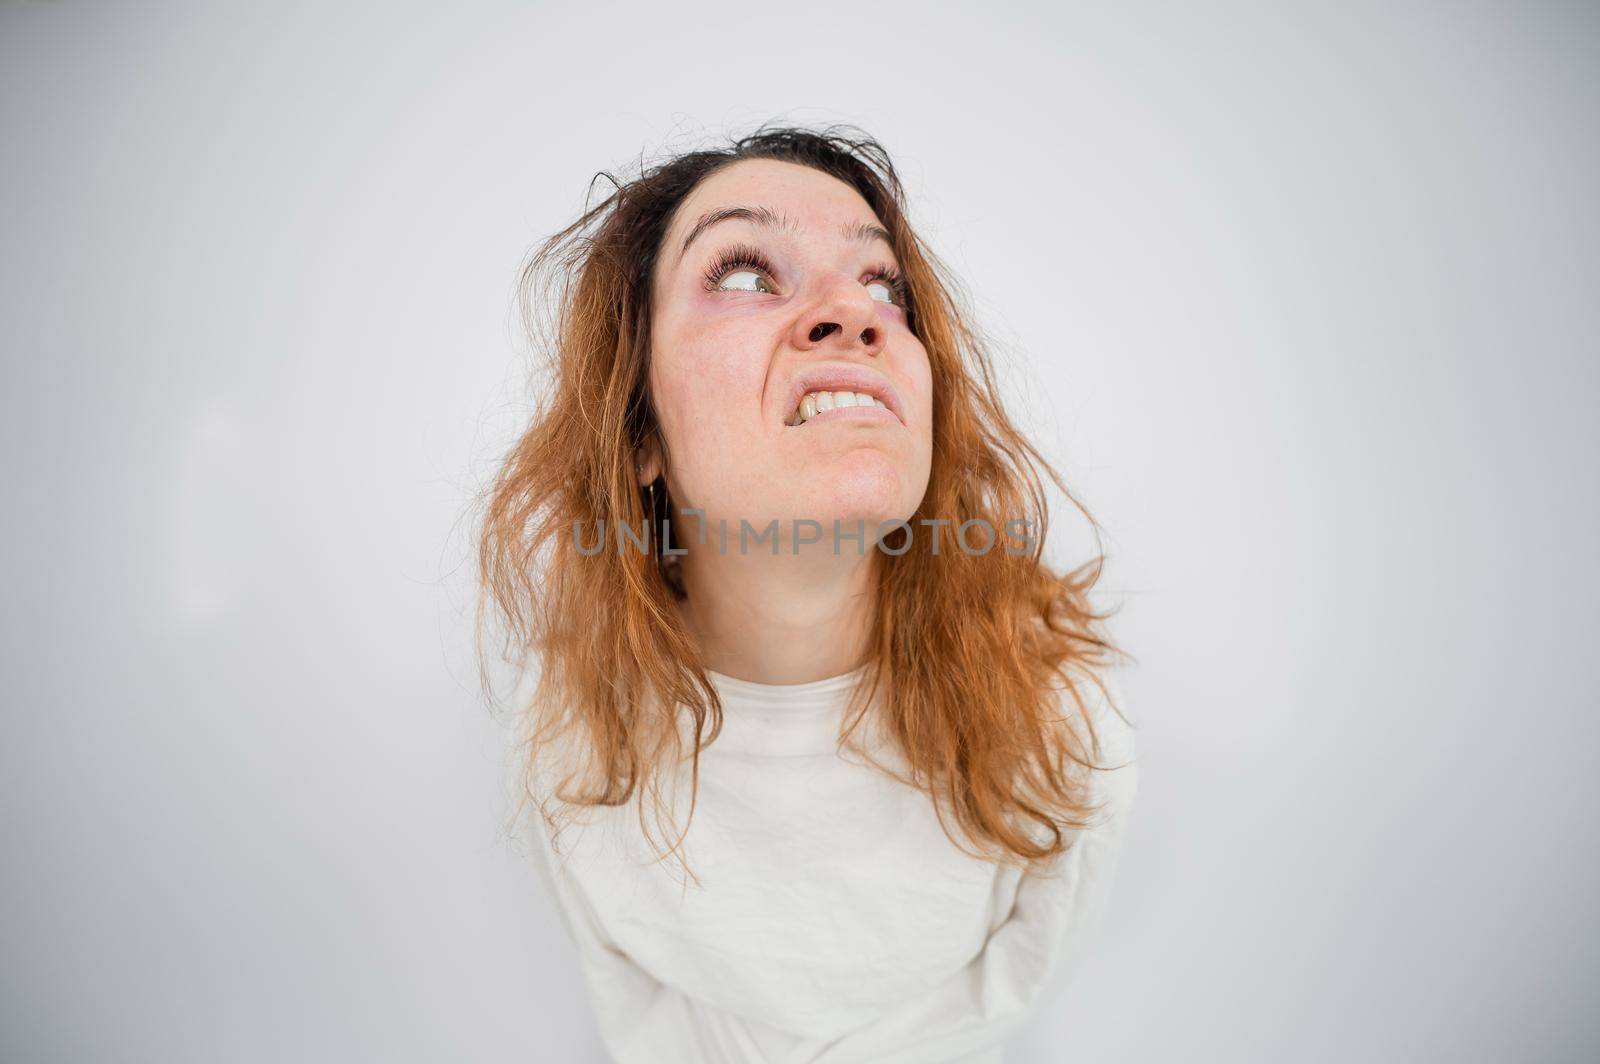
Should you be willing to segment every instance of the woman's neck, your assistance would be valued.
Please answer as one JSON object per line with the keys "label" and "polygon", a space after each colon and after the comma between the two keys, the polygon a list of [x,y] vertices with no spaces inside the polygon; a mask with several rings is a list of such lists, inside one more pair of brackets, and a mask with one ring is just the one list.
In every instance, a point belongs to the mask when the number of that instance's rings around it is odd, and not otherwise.
{"label": "woman's neck", "polygon": [[834,677],[853,670],[865,661],[876,604],[875,554],[745,555],[690,551],[681,561],[687,600],[680,603],[682,617],[699,642],[706,667],[728,676],[757,683],[796,684]]}

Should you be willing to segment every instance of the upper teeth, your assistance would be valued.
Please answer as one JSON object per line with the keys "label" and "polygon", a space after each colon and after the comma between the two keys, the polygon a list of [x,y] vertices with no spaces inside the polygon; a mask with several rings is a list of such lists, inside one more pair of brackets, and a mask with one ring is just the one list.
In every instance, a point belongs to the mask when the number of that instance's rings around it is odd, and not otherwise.
{"label": "upper teeth", "polygon": [[872,396],[866,394],[847,391],[818,391],[805,394],[790,421],[790,425],[799,425],[823,412],[840,407],[873,405],[887,410],[886,404]]}

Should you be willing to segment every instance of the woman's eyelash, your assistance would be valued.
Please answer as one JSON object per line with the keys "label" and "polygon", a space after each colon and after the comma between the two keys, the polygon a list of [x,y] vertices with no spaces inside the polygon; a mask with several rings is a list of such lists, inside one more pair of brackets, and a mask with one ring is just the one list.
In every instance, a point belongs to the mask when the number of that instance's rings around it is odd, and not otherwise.
{"label": "woman's eyelash", "polygon": [[721,281],[728,273],[741,268],[756,270],[771,279],[774,273],[769,262],[758,249],[747,245],[735,245],[721,252],[712,263],[705,276],[706,287],[710,290],[716,290]]}
{"label": "woman's eyelash", "polygon": [[896,303],[903,308],[907,308],[909,304],[909,289],[902,272],[886,264],[881,264],[871,269],[868,278],[882,280],[890,286]]}
{"label": "woman's eyelash", "polygon": [[[776,275],[768,259],[757,249],[748,245],[734,245],[719,253],[709,267],[705,275],[705,285],[708,290],[715,291],[726,276],[737,269],[752,269],[771,279]],[[894,302],[903,308],[909,307],[909,289],[902,272],[886,263],[882,263],[873,267],[866,276],[868,280],[876,279],[886,283],[892,291]]]}

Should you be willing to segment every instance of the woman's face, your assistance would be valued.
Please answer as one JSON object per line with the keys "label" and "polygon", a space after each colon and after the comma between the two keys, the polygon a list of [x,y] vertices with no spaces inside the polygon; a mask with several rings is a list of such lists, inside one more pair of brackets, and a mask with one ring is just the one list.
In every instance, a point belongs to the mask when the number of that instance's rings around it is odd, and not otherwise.
{"label": "woman's face", "polygon": [[[714,544],[719,520],[727,521],[729,553],[736,551],[741,519],[759,533],[775,518],[786,538],[796,518],[814,519],[823,525],[822,549],[831,551],[833,520],[846,532],[865,522],[869,552],[879,523],[911,518],[926,491],[931,463],[931,372],[926,350],[911,330],[898,292],[879,270],[898,272],[899,265],[868,203],[849,184],[809,167],[772,160],[746,160],[726,167],[701,182],[677,209],[663,241],[653,275],[650,382],[671,459],[667,482],[677,509],[701,508]],[[884,403],[834,409],[798,425],[794,416],[804,394],[827,391],[875,394]],[[693,518],[677,518],[676,544],[693,547],[695,527]],[[756,217],[718,215],[733,208],[746,209]],[[749,552],[771,551],[771,545],[752,541]],[[855,542],[846,540],[838,553],[854,552]]]}

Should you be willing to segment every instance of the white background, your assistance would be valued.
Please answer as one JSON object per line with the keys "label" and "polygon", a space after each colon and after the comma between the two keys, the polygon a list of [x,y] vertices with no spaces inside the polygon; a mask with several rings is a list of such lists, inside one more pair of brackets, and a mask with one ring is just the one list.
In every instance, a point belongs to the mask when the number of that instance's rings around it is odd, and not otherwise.
{"label": "white background", "polygon": [[571,950],[531,871],[501,836],[503,732],[480,700],[471,652],[472,497],[524,415],[523,359],[510,308],[515,271],[529,246],[576,216],[592,175],[771,120],[856,122],[888,147],[909,183],[914,221],[969,286],[1027,426],[1106,527],[1114,633],[1141,661],[1123,680],[1141,741],[1142,791],[1105,932],[1072,988],[1014,1047],[1012,1061],[1575,1060],[1600,1056],[1597,656],[1597,299],[1600,281],[1600,16],[1591,4],[1246,4],[1021,8],[872,4],[183,7],[56,2],[0,7],[0,310],[4,541],[0,1055],[9,1061],[602,1061]]}

